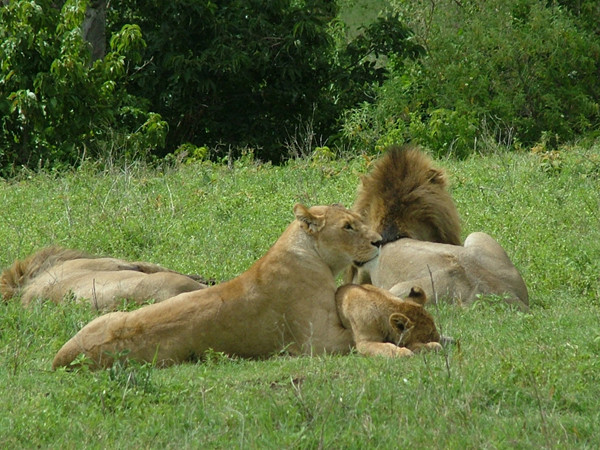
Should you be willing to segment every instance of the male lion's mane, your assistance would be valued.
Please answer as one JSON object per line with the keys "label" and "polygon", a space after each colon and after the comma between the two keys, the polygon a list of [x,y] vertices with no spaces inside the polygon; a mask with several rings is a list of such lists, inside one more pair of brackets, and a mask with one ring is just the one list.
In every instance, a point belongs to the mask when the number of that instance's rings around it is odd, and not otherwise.
{"label": "male lion's mane", "polygon": [[383,244],[407,237],[414,239],[449,244],[460,245],[460,220],[454,203],[447,190],[448,184],[444,170],[433,168],[431,159],[415,145],[389,146],[384,156],[377,161],[370,173],[362,177],[357,197],[352,209],[360,215],[364,221],[382,236]]}

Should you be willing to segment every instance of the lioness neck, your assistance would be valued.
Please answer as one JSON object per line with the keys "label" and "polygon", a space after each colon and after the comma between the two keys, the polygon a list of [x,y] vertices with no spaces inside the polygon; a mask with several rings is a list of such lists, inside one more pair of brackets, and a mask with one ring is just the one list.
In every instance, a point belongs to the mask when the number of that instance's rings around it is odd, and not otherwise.
{"label": "lioness neck", "polygon": [[311,271],[326,272],[322,275],[335,279],[338,273],[346,267],[332,267],[319,253],[315,244],[315,239],[305,233],[297,222],[292,222],[280,237],[264,256],[260,260],[270,261],[277,260],[276,266],[282,266],[282,260],[297,269],[301,267]]}

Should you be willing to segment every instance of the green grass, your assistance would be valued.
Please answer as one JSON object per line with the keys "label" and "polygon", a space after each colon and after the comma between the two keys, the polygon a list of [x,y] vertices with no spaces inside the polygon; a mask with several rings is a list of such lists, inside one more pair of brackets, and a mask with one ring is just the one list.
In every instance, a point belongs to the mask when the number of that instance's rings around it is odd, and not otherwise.
{"label": "green grass", "polygon": [[[522,272],[530,290],[532,315],[520,314],[498,301],[481,302],[464,309],[446,305],[429,307],[444,333],[457,338],[457,344],[445,353],[398,360],[357,356],[310,358],[275,357],[261,361],[247,361],[212,355],[207,362],[160,370],[136,364],[98,372],[50,372],[51,359],[62,344],[95,315],[86,305],[37,303],[25,310],[16,301],[0,305],[0,448],[383,448],[518,449],[561,448],[599,448],[600,348],[600,148],[563,150],[553,166],[537,154],[504,154],[438,163],[448,170],[464,229],[463,237],[473,231],[485,231],[497,238]],[[240,273],[268,249],[293,217],[292,204],[352,203],[359,175],[367,170],[368,158],[329,162],[299,161],[280,168],[246,161],[229,168],[206,163],[158,171],[132,165],[101,172],[89,166],[60,176],[42,174],[0,184],[0,265],[4,267],[41,247],[52,243],[125,258],[149,260],[182,271],[224,280]]]}

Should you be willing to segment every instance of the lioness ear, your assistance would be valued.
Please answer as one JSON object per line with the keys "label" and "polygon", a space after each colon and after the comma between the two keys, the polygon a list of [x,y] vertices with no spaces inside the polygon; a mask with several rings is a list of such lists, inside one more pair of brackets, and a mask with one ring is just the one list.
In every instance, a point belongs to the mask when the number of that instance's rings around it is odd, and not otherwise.
{"label": "lioness ear", "polygon": [[412,287],[410,292],[407,298],[421,305],[425,305],[426,304],[428,300],[426,295],[422,288],[418,286],[413,286],[415,287]]}
{"label": "lioness ear", "polygon": [[294,207],[294,212],[296,219],[300,221],[301,225],[307,233],[311,234],[318,232],[321,228],[323,224],[323,217],[312,214],[303,204],[297,203]]}
{"label": "lioness ear", "polygon": [[447,180],[444,172],[440,170],[434,169],[430,169],[428,173],[428,178],[431,183],[439,185],[444,188],[447,184]]}
{"label": "lioness ear", "polygon": [[413,325],[412,321],[408,317],[403,314],[399,313],[392,313],[389,318],[389,322],[392,328],[398,331],[399,334],[402,334],[406,330],[412,327]]}

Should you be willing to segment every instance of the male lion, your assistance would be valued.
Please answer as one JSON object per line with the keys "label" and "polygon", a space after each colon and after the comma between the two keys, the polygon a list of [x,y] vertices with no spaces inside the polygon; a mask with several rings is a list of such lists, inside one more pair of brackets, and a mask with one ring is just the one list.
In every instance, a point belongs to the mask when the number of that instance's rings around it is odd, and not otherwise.
{"label": "male lion", "polygon": [[[447,190],[447,179],[443,170],[434,168],[431,159],[415,146],[389,146],[385,154],[375,165],[369,174],[362,177],[357,196],[352,209],[359,214],[366,224],[382,235],[382,245],[404,238],[457,245],[461,245],[460,236],[461,229],[459,216],[453,201]],[[344,282],[370,283],[368,273],[360,272],[352,266],[346,273]]]}
{"label": "male lion", "polygon": [[202,289],[207,286],[188,276],[180,274],[148,262],[129,262],[119,259],[98,257],[79,250],[67,249],[57,246],[49,246],[22,260],[17,260],[0,275],[0,293],[5,302],[19,294],[23,305],[28,306],[34,298],[47,299],[59,304],[69,294],[73,295],[78,301],[89,300],[94,308],[102,310],[115,309],[123,299],[139,304],[152,299],[159,302],[184,292]]}
{"label": "male lion", "polygon": [[379,260],[361,268],[350,268],[344,281],[356,283],[371,283],[401,297],[407,294],[414,285],[423,288],[429,298],[448,298],[463,303],[470,303],[480,294],[494,294],[506,296],[507,302],[515,304],[524,311],[528,311],[528,293],[522,277],[500,245],[486,233],[474,233],[467,237],[464,247],[460,246],[460,224],[455,205],[446,189],[447,183],[445,174],[441,170],[433,168],[431,160],[417,148],[412,146],[392,146],[376,164],[371,173],[363,178],[353,210],[360,214],[363,220],[382,235],[383,243]]}
{"label": "male lion", "polygon": [[340,317],[344,326],[352,330],[357,351],[362,355],[410,356],[423,350],[441,350],[440,337],[431,314],[422,306],[427,302],[427,298],[423,290],[417,287],[410,290],[406,299],[402,300],[392,295],[388,291],[369,285],[357,285],[350,284],[340,287],[336,293],[336,301]]}
{"label": "male lion", "polygon": [[418,241],[411,239],[402,239],[382,247],[378,262],[361,269],[368,272],[373,284],[388,290],[395,295],[401,297],[407,294],[414,285],[423,289],[429,298],[447,299],[462,304],[469,304],[476,300],[478,296],[491,294],[501,296],[509,303],[517,306],[522,311],[529,311],[528,292],[524,280],[501,246],[491,237],[485,233],[477,232],[469,235],[465,241],[464,246],[458,246]]}
{"label": "male lion", "polygon": [[447,179],[444,171],[433,167],[431,159],[416,147],[407,145],[388,147],[385,155],[375,165],[369,174],[362,177],[356,200],[352,209],[362,217],[366,224],[382,235],[383,244],[405,238],[434,242],[460,245],[460,220],[455,205],[447,189]]}
{"label": "male lion", "polygon": [[294,208],[295,219],[269,251],[241,275],[227,282],[194,292],[184,293],[160,303],[145,306],[132,312],[114,312],[98,317],[83,328],[59,350],[53,361],[53,368],[68,366],[82,353],[98,367],[111,366],[116,356],[142,361],[156,362],[161,367],[201,358],[208,349],[242,357],[265,357],[284,350],[292,354],[348,353],[353,343],[352,332],[341,324],[335,302],[336,276],[351,264],[360,266],[378,257],[380,236],[365,225],[358,215],[340,205],[305,207],[298,203]]}

